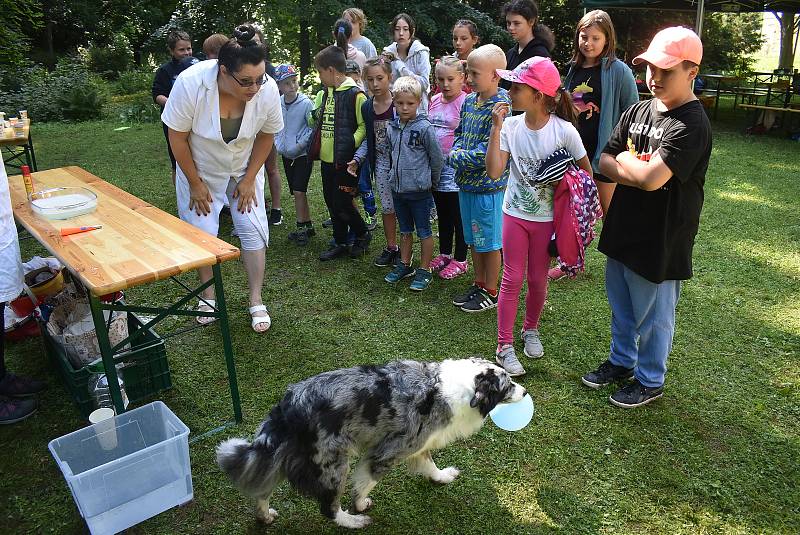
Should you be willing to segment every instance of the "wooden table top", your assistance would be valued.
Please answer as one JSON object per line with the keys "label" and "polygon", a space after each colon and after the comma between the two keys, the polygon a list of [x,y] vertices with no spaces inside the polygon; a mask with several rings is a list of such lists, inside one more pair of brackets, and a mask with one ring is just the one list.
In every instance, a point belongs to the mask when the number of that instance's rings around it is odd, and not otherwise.
{"label": "wooden table top", "polygon": [[[85,187],[98,195],[97,208],[95,212],[64,220],[48,220],[34,213],[27,199],[21,175],[8,177],[14,218],[69,269],[96,297],[214,264],[237,258],[239,249],[192,226],[78,167],[66,167],[33,173],[35,190],[67,186]],[[77,226],[102,225],[102,229],[61,237],[60,228]]]}
{"label": "wooden table top", "polygon": [[28,142],[30,127],[30,119],[24,119],[24,137],[15,137],[15,132],[14,128],[4,128],[0,127],[0,146],[13,145],[24,145]]}

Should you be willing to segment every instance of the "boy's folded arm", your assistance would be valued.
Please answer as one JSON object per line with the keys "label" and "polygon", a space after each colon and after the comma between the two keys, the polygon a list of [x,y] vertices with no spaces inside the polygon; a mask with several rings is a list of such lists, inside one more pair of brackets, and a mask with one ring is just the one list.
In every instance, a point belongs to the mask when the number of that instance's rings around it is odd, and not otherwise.
{"label": "boy's folded arm", "polygon": [[659,189],[673,176],[673,172],[662,159],[660,153],[656,152],[648,162],[642,161],[628,151],[623,151],[615,157],[605,152],[601,157],[600,167],[602,172],[617,183],[634,187],[647,191],[653,191]]}
{"label": "boy's folded arm", "polygon": [[485,163],[487,146],[487,142],[482,142],[472,150],[460,149],[455,149],[451,151],[449,159],[450,165],[459,171],[478,170],[485,169]]}

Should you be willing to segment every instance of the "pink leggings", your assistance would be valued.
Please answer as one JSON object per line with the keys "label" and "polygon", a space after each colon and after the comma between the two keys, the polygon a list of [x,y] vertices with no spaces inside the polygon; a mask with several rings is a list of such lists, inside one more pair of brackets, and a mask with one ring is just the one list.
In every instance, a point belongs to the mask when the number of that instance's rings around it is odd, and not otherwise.
{"label": "pink leggings", "polygon": [[503,272],[498,304],[498,345],[512,344],[514,340],[514,329],[520,293],[526,272],[526,262],[528,288],[526,298],[526,310],[523,330],[537,328],[547,293],[547,274],[550,262],[548,245],[554,229],[553,222],[533,222],[503,214],[502,233],[503,255]]}

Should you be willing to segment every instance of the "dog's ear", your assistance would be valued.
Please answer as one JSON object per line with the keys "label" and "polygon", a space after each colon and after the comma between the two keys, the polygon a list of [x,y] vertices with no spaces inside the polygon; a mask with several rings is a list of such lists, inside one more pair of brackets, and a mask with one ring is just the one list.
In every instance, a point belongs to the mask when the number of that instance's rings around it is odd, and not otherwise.
{"label": "dog's ear", "polygon": [[477,375],[475,379],[475,393],[470,402],[471,408],[478,408],[482,415],[485,416],[498,404],[502,397],[499,391],[499,378],[494,371],[490,369]]}
{"label": "dog's ear", "polygon": [[475,408],[480,404],[481,400],[485,398],[484,394],[480,392],[476,391],[475,395],[474,395],[470,401],[470,406],[471,408]]}

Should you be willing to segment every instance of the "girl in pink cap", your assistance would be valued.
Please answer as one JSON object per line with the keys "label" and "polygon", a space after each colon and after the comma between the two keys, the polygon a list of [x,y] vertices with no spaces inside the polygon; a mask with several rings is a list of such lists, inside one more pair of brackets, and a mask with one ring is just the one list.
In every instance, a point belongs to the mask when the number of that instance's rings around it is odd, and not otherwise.
{"label": "girl in pink cap", "polygon": [[512,83],[510,93],[513,109],[525,113],[508,117],[509,107],[503,104],[496,104],[492,116],[493,122],[486,158],[487,174],[493,178],[500,176],[510,161],[510,173],[503,203],[502,240],[504,256],[504,267],[498,301],[498,340],[496,360],[513,377],[526,372],[515,354],[513,333],[522,281],[527,277],[526,310],[522,333],[525,356],[539,358],[545,354],[539,336],[539,321],[547,293],[547,274],[550,258],[548,247],[553,231],[553,198],[556,182],[563,177],[568,165],[575,163],[591,176],[592,168],[581,138],[575,127],[575,111],[569,93],[562,88],[559,73],[550,58],[534,57],[524,62],[512,71],[497,70],[498,76]]}

